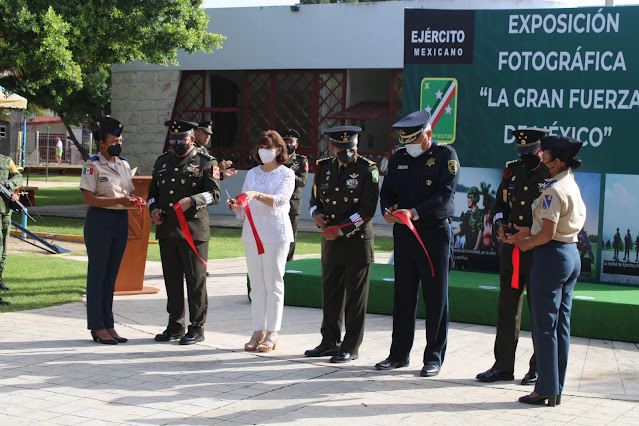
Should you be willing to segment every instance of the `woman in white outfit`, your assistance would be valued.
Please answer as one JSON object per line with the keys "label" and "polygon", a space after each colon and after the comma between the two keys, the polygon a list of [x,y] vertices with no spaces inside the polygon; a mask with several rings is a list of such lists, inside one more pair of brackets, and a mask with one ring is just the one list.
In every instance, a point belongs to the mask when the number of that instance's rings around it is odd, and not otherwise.
{"label": "woman in white outfit", "polygon": [[264,246],[264,254],[258,255],[257,244],[248,220],[240,205],[231,200],[226,203],[235,211],[238,218],[244,218],[242,237],[244,243],[251,289],[252,312],[254,327],[254,333],[244,348],[248,351],[270,352],[276,348],[282,320],[284,296],[284,285],[283,276],[290,243],[294,240],[289,215],[290,201],[295,185],[295,173],[284,165],[288,162],[287,148],[282,138],[276,131],[268,130],[260,135],[254,157],[261,164],[248,171],[243,187],[243,192],[248,200],[251,214],[258,234]]}

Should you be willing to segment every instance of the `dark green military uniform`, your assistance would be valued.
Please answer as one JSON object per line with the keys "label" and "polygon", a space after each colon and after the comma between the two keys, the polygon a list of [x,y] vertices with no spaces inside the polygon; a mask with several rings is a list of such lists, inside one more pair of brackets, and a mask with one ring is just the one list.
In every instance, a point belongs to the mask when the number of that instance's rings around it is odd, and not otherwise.
{"label": "dark green military uniform", "polygon": [[184,292],[184,278],[186,278],[190,322],[188,334],[203,334],[203,326],[206,319],[208,302],[206,288],[206,267],[188,244],[178,222],[178,218],[173,206],[185,197],[191,197],[194,206],[183,212],[199,255],[205,260],[207,259],[210,234],[209,214],[206,206],[218,203],[220,198],[219,171],[217,160],[199,149],[193,148],[185,157],[178,157],[172,152],[165,153],[156,160],[150,185],[148,202],[150,211],[158,208],[164,211],[164,222],[156,227],[156,237],[159,241],[163,271],[167,293],[167,310],[169,314],[169,323],[167,329],[172,334],[184,334],[185,325]]}
{"label": "dark green military uniform", "polygon": [[464,249],[468,249],[470,250],[474,249],[477,242],[477,239],[480,231],[483,231],[484,227],[483,221],[484,217],[483,211],[477,208],[468,211],[464,217],[464,221],[462,223],[462,230],[466,237],[464,245]]}
{"label": "dark green military uniform", "polygon": [[[514,245],[502,243],[500,277],[500,290],[498,306],[498,320],[494,350],[496,367],[510,373],[514,372],[515,353],[519,336],[524,287],[529,292],[530,280],[530,274],[533,258],[533,250],[520,252],[519,290],[511,287],[513,270],[512,257]],[[532,202],[540,196],[540,186],[550,175],[548,169],[542,165],[532,171],[525,167],[521,159],[507,164],[497,193],[493,214],[493,220],[525,227],[532,227]],[[536,362],[534,352],[529,363],[530,371],[536,371]],[[531,300],[527,299],[529,306]]]}
{"label": "dark green military uniform", "polygon": [[[0,244],[0,283],[2,283],[2,275],[6,262],[6,254],[11,222],[11,208],[10,210],[11,201],[4,197],[0,196],[1,199],[0,204],[1,227]],[[0,183],[8,185],[9,190],[13,192],[22,185],[22,176],[19,172],[12,159],[4,155],[0,155]]]}
{"label": "dark green military uniform", "polygon": [[633,241],[629,229],[628,229],[626,234],[624,238],[624,260],[626,260],[630,261],[630,250],[632,249],[633,245]]}
{"label": "dark green military uniform", "polygon": [[379,173],[375,163],[356,154],[353,161],[344,166],[340,172],[340,164],[336,158],[318,159],[310,203],[310,212],[313,217],[320,214],[328,221],[326,228],[352,222],[356,222],[340,229],[343,235],[334,240],[322,239],[321,259],[322,263],[323,319],[321,328],[322,344],[328,346],[339,346],[341,339],[341,329],[344,313],[346,333],[340,350],[356,355],[363,338],[365,317],[370,279],[370,265],[374,259],[374,238],[372,222],[366,219],[374,216],[379,195]]}
{"label": "dark green military uniform", "polygon": [[292,260],[295,249],[295,243],[302,203],[302,188],[306,186],[308,173],[308,160],[306,156],[295,152],[289,156],[289,160],[285,165],[295,172],[295,188],[290,201],[290,208],[289,215],[293,231],[294,240],[290,245],[287,261]]}
{"label": "dark green military uniform", "polygon": [[621,248],[621,236],[619,230],[619,228],[617,228],[617,232],[615,234],[613,238],[613,242],[612,247],[613,245],[614,253],[613,260],[619,261],[618,255]]}

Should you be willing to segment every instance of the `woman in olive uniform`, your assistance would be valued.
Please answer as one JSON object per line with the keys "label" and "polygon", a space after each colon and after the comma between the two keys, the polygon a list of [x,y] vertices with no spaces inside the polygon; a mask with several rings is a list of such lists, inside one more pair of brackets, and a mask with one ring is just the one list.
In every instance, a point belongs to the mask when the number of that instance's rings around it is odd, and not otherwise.
{"label": "woman in olive uniform", "polygon": [[530,288],[532,323],[538,374],[535,390],[530,394],[519,398],[520,402],[539,405],[548,401],[549,407],[560,403],[565,378],[570,340],[570,319],[572,303],[572,294],[581,269],[580,257],[577,247],[578,234],[585,224],[586,208],[571,170],[579,167],[582,161],[575,156],[583,144],[571,138],[556,136],[547,136],[541,139],[542,159],[550,171],[551,180],[544,187],[540,197],[533,204],[533,225],[531,230],[524,228],[509,238],[509,242],[518,242],[521,251],[534,250]]}
{"label": "woman in olive uniform", "polygon": [[118,121],[109,117],[100,117],[99,122],[99,130],[96,138],[99,142],[99,154],[88,159],[83,169],[80,186],[85,204],[89,206],[86,216],[84,234],[88,257],[88,265],[86,299],[88,326],[94,341],[105,344],[125,343],[127,339],[119,336],[114,327],[114,319],[112,309],[114,288],[120,264],[127,244],[128,228],[128,208],[140,208],[146,202],[133,194],[132,172],[126,159],[120,157],[123,125]]}

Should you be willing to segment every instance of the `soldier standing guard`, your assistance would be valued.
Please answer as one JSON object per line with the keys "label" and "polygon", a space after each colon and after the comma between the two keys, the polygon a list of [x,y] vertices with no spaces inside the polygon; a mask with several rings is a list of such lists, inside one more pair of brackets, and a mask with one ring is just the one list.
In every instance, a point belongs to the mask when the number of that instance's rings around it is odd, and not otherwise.
{"label": "soldier standing guard", "polygon": [[619,261],[619,252],[621,248],[621,236],[619,230],[619,228],[616,228],[616,232],[613,238],[613,242],[612,247],[613,245],[614,253],[613,260],[618,261]]}
{"label": "soldier standing guard", "polygon": [[[551,176],[548,169],[541,161],[540,139],[549,132],[545,129],[529,128],[512,132],[516,140],[516,151],[520,156],[520,160],[509,162],[504,171],[502,181],[498,189],[495,205],[493,209],[493,220],[498,229],[498,236],[502,242],[500,276],[500,289],[498,305],[498,316],[494,348],[495,362],[490,369],[477,375],[476,379],[482,382],[509,381],[514,380],[515,354],[520,330],[521,314],[525,287],[527,294],[530,289],[530,273],[533,261],[533,251],[520,252],[519,281],[519,288],[512,288],[513,265],[512,258],[514,244],[507,243],[505,239],[508,235],[516,232],[515,226],[532,227],[532,203],[539,197],[543,182]],[[537,376],[536,359],[533,346],[533,353],[529,362],[529,370],[521,381],[522,385],[536,384]],[[530,311],[530,298],[527,298],[528,307]]]}
{"label": "soldier standing guard", "polygon": [[624,261],[626,260],[630,261],[630,251],[632,248],[633,242],[631,234],[629,229],[627,229],[627,233],[624,238]]}
{"label": "soldier standing guard", "polygon": [[302,199],[302,188],[306,186],[308,173],[308,160],[306,156],[295,152],[298,146],[299,134],[296,130],[288,128],[279,133],[287,145],[289,160],[285,165],[294,171],[295,175],[295,188],[290,201],[290,206],[289,217],[292,225],[294,241],[290,245],[287,261],[291,261],[294,255],[298,224],[301,211]]}
{"label": "soldier standing guard", "polygon": [[[169,322],[165,331],[155,337],[155,341],[167,341],[180,339],[179,343],[184,345],[193,344],[204,340],[203,326],[206,319],[208,304],[206,286],[206,266],[202,260],[207,260],[210,235],[209,216],[207,206],[217,204],[220,198],[219,180],[220,174],[217,161],[208,154],[194,147],[193,129],[198,124],[179,120],[170,120],[165,123],[169,128],[171,151],[159,156],[155,164],[149,190],[148,204],[153,222],[157,224],[156,237],[159,241],[163,272],[167,294],[167,310],[169,314]],[[197,252],[196,254],[190,246],[180,225],[174,205],[180,203]],[[190,321],[187,334],[185,336],[184,281],[186,277],[186,282]]]}
{"label": "soldier standing guard", "polygon": [[[305,355],[311,357],[332,356],[330,363],[342,363],[357,359],[359,347],[363,339],[365,318],[370,280],[370,268],[373,261],[374,236],[371,218],[375,213],[379,192],[379,173],[375,163],[357,154],[357,141],[360,128],[355,126],[339,126],[323,131],[329,138],[331,151],[335,157],[318,160],[310,203],[310,212],[319,228],[325,229],[336,226],[346,225],[322,234],[321,260],[322,264],[322,296],[323,318],[321,329],[322,341],[317,347],[306,351]],[[343,316],[346,330],[343,342],[340,341]]]}
{"label": "soldier standing guard", "polygon": [[427,343],[423,357],[424,366],[419,374],[425,378],[439,374],[446,350],[448,326],[448,279],[452,248],[452,235],[450,218],[454,212],[454,194],[458,179],[459,165],[456,152],[450,145],[437,143],[431,139],[430,112],[418,111],[408,115],[392,126],[398,130],[400,143],[404,145],[391,157],[380,195],[381,210],[397,211],[404,214],[412,221],[432,260],[433,272],[422,248],[413,232],[398,218],[386,212],[384,216],[387,223],[395,223],[393,228],[395,261],[394,268],[395,277],[392,344],[388,358],[376,364],[376,369],[385,370],[403,367],[409,364],[410,352],[413,344],[417,309],[417,302],[420,280],[423,288],[423,297],[426,309],[426,333]]}
{"label": "soldier standing guard", "polygon": [[[0,196],[0,263],[0,290],[11,290],[2,282],[2,275],[6,262],[7,245],[9,238],[9,234],[11,223],[11,201],[18,201],[18,196],[14,194],[10,200]],[[18,189],[23,184],[22,176],[11,158],[0,154],[0,184],[4,185],[12,192]],[[0,296],[0,305],[10,305],[11,303],[3,300]]]}

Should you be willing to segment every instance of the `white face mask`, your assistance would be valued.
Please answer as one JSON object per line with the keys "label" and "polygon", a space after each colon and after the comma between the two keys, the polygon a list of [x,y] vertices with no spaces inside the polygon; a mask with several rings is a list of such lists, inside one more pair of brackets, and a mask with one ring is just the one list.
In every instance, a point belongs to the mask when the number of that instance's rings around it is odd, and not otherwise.
{"label": "white face mask", "polygon": [[426,151],[422,149],[422,144],[420,143],[416,143],[418,144],[411,144],[405,145],[406,151],[408,154],[415,158],[421,155]]}
{"label": "white face mask", "polygon": [[261,148],[258,150],[258,154],[263,164],[267,164],[271,162],[276,158],[276,154],[274,150],[273,150]]}

